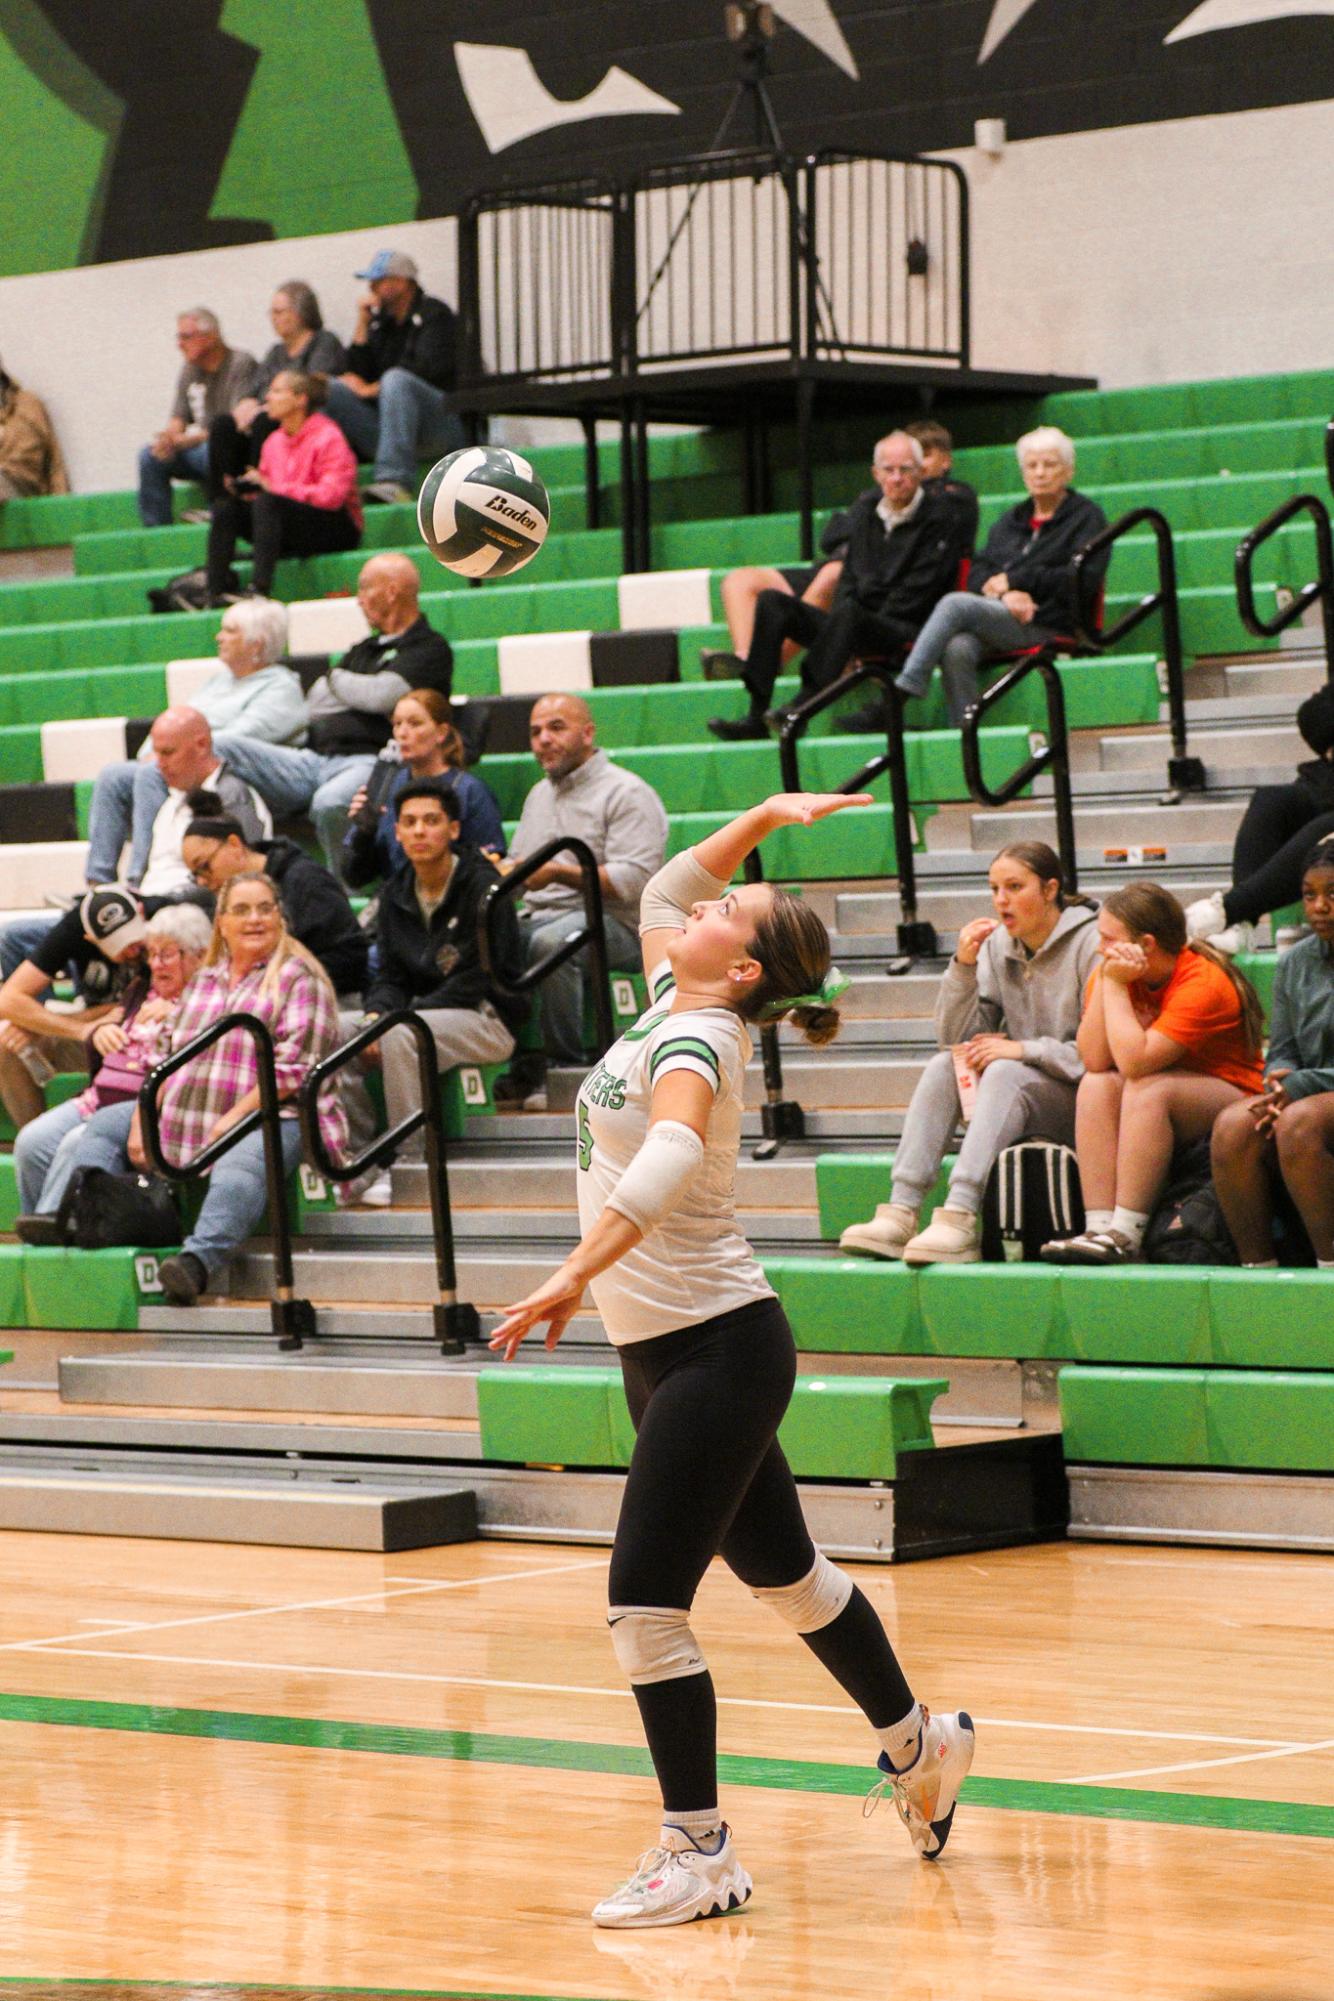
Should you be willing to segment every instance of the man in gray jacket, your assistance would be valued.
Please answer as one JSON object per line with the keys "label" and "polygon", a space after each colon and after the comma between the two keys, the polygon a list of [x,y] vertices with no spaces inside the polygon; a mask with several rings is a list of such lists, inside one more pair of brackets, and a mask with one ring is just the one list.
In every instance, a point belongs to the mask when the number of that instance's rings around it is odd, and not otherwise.
{"label": "man in gray jacket", "polygon": [[[609,966],[614,970],[639,971],[638,914],[642,889],[665,859],[667,816],[659,797],[645,781],[613,764],[595,742],[595,723],[587,704],[577,696],[553,694],[540,697],[530,714],[530,746],[544,774],[527,796],[508,858],[490,857],[503,874],[557,836],[575,836],[588,843],[598,863]],[[571,936],[584,922],[580,869],[572,858],[558,857],[543,865],[526,883],[522,921],[527,962],[533,964]],[[583,1064],[583,1016],[589,961],[580,953],[552,973],[539,988],[545,1054],[558,1063]],[[503,1081],[499,1097],[535,1101],[542,1088],[546,1064],[524,1059]]]}

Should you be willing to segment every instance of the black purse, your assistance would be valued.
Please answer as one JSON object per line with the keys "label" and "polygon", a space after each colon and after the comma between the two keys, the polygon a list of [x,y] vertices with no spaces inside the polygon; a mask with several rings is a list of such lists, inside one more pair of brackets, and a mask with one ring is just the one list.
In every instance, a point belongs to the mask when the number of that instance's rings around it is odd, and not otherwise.
{"label": "black purse", "polygon": [[66,1246],[93,1250],[123,1246],[154,1250],[178,1245],[182,1240],[182,1223],[169,1185],[163,1178],[132,1173],[115,1173],[95,1165],[75,1169],[59,1206],[55,1226],[58,1241]]}

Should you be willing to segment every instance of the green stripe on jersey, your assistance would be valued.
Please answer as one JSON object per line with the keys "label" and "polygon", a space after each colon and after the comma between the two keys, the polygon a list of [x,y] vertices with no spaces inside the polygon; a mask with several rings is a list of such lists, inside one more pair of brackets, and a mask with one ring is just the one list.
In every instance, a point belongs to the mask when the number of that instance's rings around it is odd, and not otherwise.
{"label": "green stripe on jersey", "polygon": [[652,986],[652,997],[655,1002],[662,998],[664,994],[675,987],[674,975],[669,968],[665,968],[659,973]]}
{"label": "green stripe on jersey", "polygon": [[701,1039],[678,1037],[659,1045],[650,1058],[650,1078],[654,1077],[665,1059],[674,1055],[685,1055],[704,1060],[711,1068],[721,1083],[721,1069],[719,1059],[713,1048]]}

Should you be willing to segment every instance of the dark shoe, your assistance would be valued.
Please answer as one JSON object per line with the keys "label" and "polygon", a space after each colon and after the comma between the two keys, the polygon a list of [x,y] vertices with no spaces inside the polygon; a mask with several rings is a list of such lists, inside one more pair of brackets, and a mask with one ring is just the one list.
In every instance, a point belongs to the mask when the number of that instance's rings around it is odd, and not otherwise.
{"label": "dark shoe", "polygon": [[1052,1240],[1040,1247],[1040,1259],[1050,1263],[1102,1267],[1142,1262],[1143,1254],[1123,1232],[1108,1228],[1103,1230],[1088,1230],[1069,1237]]}
{"label": "dark shoe", "polygon": [[873,702],[860,709],[838,716],[835,721],[835,729],[837,733],[884,735],[888,727],[888,709],[886,704]]}
{"label": "dark shoe", "polygon": [[194,1305],[208,1287],[208,1273],[202,1260],[194,1253],[183,1251],[162,1260],[159,1266],[159,1276],[165,1297],[174,1305],[189,1306]]}
{"label": "dark shoe", "polygon": [[14,1223],[14,1232],[21,1242],[34,1247],[60,1246],[62,1240],[57,1231],[55,1212],[16,1216]]}
{"label": "dark shoe", "polygon": [[751,711],[739,718],[712,718],[707,723],[707,728],[716,737],[725,742],[765,741],[769,733],[765,715]]}
{"label": "dark shoe", "polygon": [[509,1070],[495,1081],[492,1095],[497,1105],[522,1105],[529,1096],[545,1087],[547,1063],[544,1056],[530,1054],[516,1059]]}
{"label": "dark shoe", "polygon": [[780,736],[783,729],[794,713],[796,705],[783,705],[765,712],[764,721],[767,731],[775,737]]}
{"label": "dark shoe", "polygon": [[737,653],[727,650],[704,648],[699,653],[704,680],[724,680],[740,678],[744,675],[746,663]]}

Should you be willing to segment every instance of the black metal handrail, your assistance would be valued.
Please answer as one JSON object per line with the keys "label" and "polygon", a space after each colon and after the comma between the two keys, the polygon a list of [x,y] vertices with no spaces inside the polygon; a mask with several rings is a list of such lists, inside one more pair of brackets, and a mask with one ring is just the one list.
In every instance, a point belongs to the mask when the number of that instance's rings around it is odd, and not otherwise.
{"label": "black metal handrail", "polygon": [[779,735],[781,780],[788,791],[802,791],[799,764],[799,745],[811,720],[857,687],[873,680],[882,686],[886,700],[886,750],[875,755],[833,790],[850,794],[859,792],[884,773],[889,773],[895,860],[894,872],[899,884],[900,919],[896,935],[899,955],[914,958],[935,956],[939,947],[934,926],[918,918],[912,815],[907,779],[903,696],[893,683],[893,668],[863,661],[828,686],[807,696],[788,710]]}
{"label": "black metal handrail", "polygon": [[[1161,615],[1164,660],[1172,749],[1168,764],[1169,783],[1177,789],[1197,791],[1205,789],[1206,777],[1202,760],[1188,754],[1182,641],[1174,541],[1170,523],[1159,509],[1143,505],[1128,512],[1094,536],[1072,558],[1071,569],[1079,646],[1090,653],[1103,654],[1156,613]],[[1158,573],[1158,589],[1143,596],[1112,627],[1091,633],[1084,623],[1081,608],[1088,599],[1084,581],[1088,563],[1136,528],[1148,525],[1155,538]]]}
{"label": "black metal handrail", "polygon": [[[277,1087],[273,1037],[266,1023],[246,1010],[227,1013],[149,1071],[140,1088],[138,1102],[145,1151],[158,1172],[174,1180],[198,1180],[237,1143],[257,1130],[263,1129],[269,1219],[275,1247],[276,1284],[270,1305],[271,1323],[281,1350],[297,1350],[316,1330],[314,1308],[309,1300],[296,1296],[286,1184],[279,1127],[281,1101]],[[166,1080],[234,1029],[247,1034],[255,1045],[260,1105],[185,1163],[172,1162],[164,1152],[159,1122],[158,1095]]]}
{"label": "black metal handrail", "polygon": [[[494,987],[504,995],[526,997],[556,969],[586,947],[591,947],[594,964],[593,996],[598,1042],[596,1054],[602,1056],[615,1038],[610,996],[610,972],[603,922],[602,894],[597,861],[589,845],[574,836],[558,836],[517,863],[487,892],[479,911],[478,942],[482,965]],[[580,870],[585,923],[581,929],[511,981],[499,971],[495,929],[502,905],[520,894],[532,875],[561,853],[572,854]]]}
{"label": "black metal handrail", "polygon": [[[297,1096],[305,1149],[316,1170],[334,1182],[345,1183],[376,1167],[387,1165],[402,1144],[418,1130],[423,1129],[436,1265],[437,1297],[432,1309],[435,1332],[443,1355],[462,1355],[468,1342],[480,1340],[480,1320],[476,1306],[458,1299],[456,1270],[444,1127],[440,1103],[440,1070],[434,1038],[426,1022],[413,1009],[395,1009],[368,1021],[343,1044],[313,1067]],[[350,1161],[339,1163],[330,1156],[318,1123],[319,1090],[369,1046],[398,1027],[406,1027],[415,1038],[421,1105]]]}
{"label": "black metal handrail", "polygon": [[[1021,659],[982,692],[966,712],[961,728],[961,747],[965,778],[972,796],[980,804],[999,809],[1010,802],[1043,771],[1052,771],[1058,847],[1067,892],[1078,890],[1076,846],[1063,684],[1053,656],[1055,647],[1047,647]],[[1030,755],[1029,759],[998,787],[989,786],[982,773],[980,729],[983,718],[1032,672],[1043,680],[1047,709],[1047,740]]]}
{"label": "black metal handrail", "polygon": [[[752,1157],[759,1161],[773,1158],[783,1143],[804,1139],[806,1133],[804,1109],[799,1102],[785,1097],[777,1022],[760,1025],[761,1058],[766,1097],[761,1107],[762,1140],[754,1147]],[[745,858],[741,869],[747,883],[760,883],[766,880],[759,850],[753,849]]]}
{"label": "black metal handrail", "polygon": [[[1313,603],[1320,603],[1327,677],[1334,682],[1334,558],[1329,510],[1320,498],[1310,493],[1295,496],[1272,512],[1237,545],[1234,568],[1239,615],[1249,631],[1261,637],[1272,638],[1297,621]],[[1253,566],[1258,550],[1300,513],[1310,514],[1315,532],[1317,576],[1269,619],[1262,618],[1255,604]]]}

